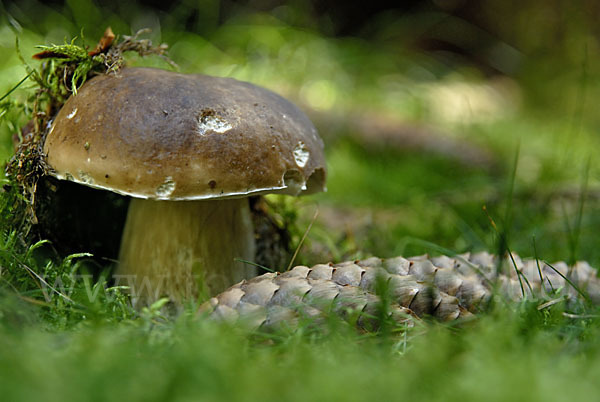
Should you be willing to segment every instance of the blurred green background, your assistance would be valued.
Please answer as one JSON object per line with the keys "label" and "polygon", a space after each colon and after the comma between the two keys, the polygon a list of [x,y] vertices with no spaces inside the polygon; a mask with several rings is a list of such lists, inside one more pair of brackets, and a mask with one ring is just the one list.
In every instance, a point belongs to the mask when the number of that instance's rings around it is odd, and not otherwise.
{"label": "blurred green background", "polygon": [[[142,28],[152,28],[144,37],[169,45],[169,56],[183,72],[235,77],[272,89],[295,102],[312,118],[325,142],[329,168],[328,193],[285,202],[287,210],[298,215],[295,245],[318,209],[320,213],[296,262],[310,264],[376,255],[383,257],[441,252],[498,251],[501,237],[524,258],[534,256],[533,239],[539,256],[550,261],[582,259],[600,267],[597,227],[600,220],[600,166],[598,158],[600,123],[594,100],[600,97],[599,1],[472,0],[401,1],[393,7],[382,1],[361,2],[301,0],[193,1],[157,2],[72,0],[43,2],[25,0],[0,3],[0,97],[27,75],[15,49],[16,37],[25,62],[35,68],[38,62],[31,59],[39,44],[61,44],[74,38],[92,48],[109,25],[117,35],[130,35]],[[40,393],[28,389],[36,383],[48,399],[241,400],[253,399],[352,400],[407,398],[411,400],[559,400],[598,393],[597,319],[568,321],[524,305],[502,316],[492,316],[463,331],[441,325],[413,331],[408,339],[389,341],[344,331],[315,338],[303,331],[258,340],[239,330],[186,321],[166,322],[149,313],[123,320],[115,304],[76,314],[62,305],[41,316],[35,306],[1,297],[0,320],[11,329],[0,332],[0,390],[7,400],[39,400]],[[12,136],[28,119],[17,112],[5,116],[0,128],[0,156],[4,161],[12,155]],[[130,64],[172,68],[158,57],[130,58]],[[10,97],[24,101],[33,84],[25,82]]]}
{"label": "blurred green background", "polygon": [[[535,235],[540,254],[548,259],[583,258],[597,263],[599,256],[593,237],[598,186],[597,133],[600,122],[593,101],[598,92],[599,54],[596,20],[599,7],[597,2],[476,1],[460,0],[410,1],[391,7],[383,2],[359,3],[306,1],[265,1],[93,2],[92,0],[47,2],[25,1],[1,3],[0,38],[0,90],[7,91],[26,74],[15,52],[15,36],[19,36],[21,52],[29,65],[37,65],[30,57],[38,44],[58,44],[75,37],[92,48],[108,25],[121,36],[147,27],[153,30],[147,37],[170,46],[169,55],[183,72],[230,76],[265,86],[293,100],[312,117],[326,142],[329,165],[329,192],[299,204],[305,219],[312,217],[312,200],[318,200],[321,215],[303,262],[371,255],[419,254],[428,250],[412,239],[426,240],[455,251],[495,249],[497,234],[481,209],[484,205],[510,239],[510,245],[522,255],[533,256],[532,239]],[[19,124],[2,126],[3,152],[6,158],[12,150],[9,137]],[[134,59],[131,64],[171,68],[159,58]],[[584,214],[579,218],[581,188],[587,186]],[[574,249],[573,237],[580,239]]]}

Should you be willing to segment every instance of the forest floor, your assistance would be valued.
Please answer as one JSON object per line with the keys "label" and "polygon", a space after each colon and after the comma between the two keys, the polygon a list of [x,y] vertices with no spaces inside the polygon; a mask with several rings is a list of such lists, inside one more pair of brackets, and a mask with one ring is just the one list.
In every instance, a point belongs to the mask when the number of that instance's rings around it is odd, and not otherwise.
{"label": "forest floor", "polygon": [[[308,265],[376,256],[385,257],[501,250],[500,242],[523,257],[539,257],[551,262],[585,260],[600,267],[597,227],[600,223],[600,193],[597,122],[584,101],[598,92],[590,67],[557,83],[555,89],[535,92],[534,77],[501,78],[481,76],[467,69],[450,74],[421,55],[352,39],[327,38],[288,26],[264,16],[255,16],[217,28],[208,38],[163,27],[161,40],[170,44],[170,57],[182,71],[231,76],[265,86],[293,100],[311,116],[324,140],[328,164],[328,192],[298,199],[268,198],[292,224],[294,248],[319,211],[295,262]],[[9,227],[3,227],[0,249],[0,393],[6,401],[57,400],[347,400],[528,400],[579,400],[600,393],[600,323],[597,306],[581,305],[574,308],[561,303],[540,311],[536,299],[516,304],[496,303],[474,320],[450,325],[427,320],[413,327],[362,333],[335,316],[321,328],[307,326],[263,332],[197,318],[192,305],[176,319],[164,317],[157,306],[136,312],[120,289],[102,289],[95,302],[85,301],[88,290],[104,286],[96,264],[85,255],[57,261],[49,244],[18,246]],[[63,30],[19,29],[0,19],[0,97],[27,74],[15,50],[15,35],[26,63],[37,66],[31,58],[37,44],[62,43],[65,33],[78,32],[75,23],[63,16],[48,13],[48,26],[64,26]],[[19,112],[2,122],[0,142],[1,160],[8,160],[13,151],[12,135],[27,119]],[[32,272],[58,275],[73,288],[68,300],[40,285]],[[570,95],[557,106],[536,103],[536,99],[556,91]],[[171,68],[162,59],[130,59],[131,64]],[[129,27],[113,15],[108,20],[115,31],[129,32]],[[32,86],[27,82],[10,96],[23,100]],[[95,266],[93,279],[75,275]],[[424,65],[433,71],[423,77]]]}

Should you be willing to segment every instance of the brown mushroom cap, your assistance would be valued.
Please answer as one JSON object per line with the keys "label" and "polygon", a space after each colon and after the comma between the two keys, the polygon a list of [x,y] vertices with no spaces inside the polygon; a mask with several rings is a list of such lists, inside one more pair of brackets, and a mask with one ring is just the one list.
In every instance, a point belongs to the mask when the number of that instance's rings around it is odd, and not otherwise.
{"label": "brown mushroom cap", "polygon": [[293,194],[318,192],[324,190],[326,170],[322,142],[310,120],[294,105],[277,94],[251,84],[228,78],[218,78],[201,75],[187,75],[151,68],[125,68],[114,74],[97,76],[87,82],[78,93],[67,101],[56,117],[45,142],[44,151],[53,175],[60,179],[72,180],[93,187],[106,189],[122,194],[140,198],[171,200],[207,199],[265,193],[280,193]]}

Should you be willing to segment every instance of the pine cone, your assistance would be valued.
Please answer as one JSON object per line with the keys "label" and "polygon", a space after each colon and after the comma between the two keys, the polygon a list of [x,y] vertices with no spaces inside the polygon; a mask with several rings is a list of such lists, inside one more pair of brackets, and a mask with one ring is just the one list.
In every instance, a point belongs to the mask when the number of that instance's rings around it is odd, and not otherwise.
{"label": "pine cone", "polygon": [[[471,316],[481,310],[492,296],[492,289],[497,288],[499,294],[511,300],[521,300],[523,296],[545,298],[565,297],[571,299],[585,297],[596,303],[600,303],[600,281],[596,276],[596,270],[585,262],[579,262],[570,268],[563,262],[550,265],[541,261],[523,260],[513,254],[514,264],[509,257],[499,261],[497,257],[485,252],[473,254],[432,257],[425,255],[408,258],[398,257],[387,259],[372,257],[364,260],[343,262],[338,264],[318,264],[312,267],[297,266],[285,273],[269,273],[239,283],[206,302],[199,310],[217,319],[246,321],[253,327],[270,327],[284,323],[292,326],[302,319],[319,320],[332,313],[355,321],[358,328],[375,329],[382,318],[389,318],[396,322],[412,323],[416,317],[431,316],[443,321],[450,321]],[[381,303],[382,296],[388,299],[389,303]]]}

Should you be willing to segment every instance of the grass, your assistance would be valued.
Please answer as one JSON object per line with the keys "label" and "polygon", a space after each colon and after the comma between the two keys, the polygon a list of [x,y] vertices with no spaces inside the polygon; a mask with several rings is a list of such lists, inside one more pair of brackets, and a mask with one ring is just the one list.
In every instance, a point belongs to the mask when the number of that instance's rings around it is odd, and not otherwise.
{"label": "grass", "polygon": [[[598,188],[598,161],[591,152],[598,147],[596,119],[584,102],[597,94],[594,52],[586,53],[583,73],[551,82],[572,106],[561,113],[535,75],[513,78],[523,92],[513,108],[495,117],[479,119],[465,111],[457,121],[431,101],[459,81],[463,88],[486,88],[487,81],[477,74],[452,75],[447,66],[417,52],[393,48],[390,40],[368,42],[354,38],[328,38],[313,30],[294,27],[264,13],[241,14],[220,26],[204,25],[194,32],[178,29],[177,16],[184,15],[185,4],[168,16],[146,19],[159,28],[152,39],[171,43],[171,56],[183,71],[233,76],[270,87],[302,104],[314,116],[325,139],[329,167],[328,192],[311,198],[282,201],[284,213],[296,217],[295,244],[299,244],[318,207],[319,214],[295,262],[310,264],[376,255],[385,257],[447,251],[496,250],[501,232],[511,249],[523,256],[539,256],[550,261],[584,259],[600,267],[597,228],[600,223]],[[600,371],[600,333],[597,307],[559,303],[539,311],[534,300],[515,305],[495,299],[489,311],[474,321],[452,326],[426,321],[407,331],[360,333],[334,318],[319,330],[306,325],[294,330],[263,333],[196,318],[192,305],[178,319],[165,319],[158,308],[134,311],[124,294],[101,280],[106,273],[80,250],[64,261],[47,242],[34,246],[19,241],[6,222],[10,217],[10,194],[5,192],[0,243],[0,388],[3,400],[313,400],[578,400],[597,394]],[[86,27],[85,41],[92,46],[104,29],[88,19],[94,15],[112,25],[114,31],[129,33],[134,28],[126,8],[119,14],[87,4],[93,13],[72,3],[62,14],[39,4],[45,15],[10,13],[21,21],[20,46],[27,62],[38,44],[60,43]],[[356,134],[360,129],[344,121],[371,115],[392,125],[400,118],[431,133],[442,132],[458,144],[467,143],[492,156],[494,164],[468,164],[460,155],[399,146]],[[26,74],[15,53],[10,21],[0,15],[0,95],[10,91]],[[5,117],[0,128],[3,161],[12,153],[11,136],[27,119],[18,111]],[[169,68],[161,59],[133,59],[132,63]],[[23,102],[30,84],[24,83],[9,96]],[[425,66],[429,66],[430,79],[421,78]],[[577,54],[563,62],[577,65]],[[500,225],[500,233],[493,229],[489,218]],[[49,287],[36,278],[34,273],[47,279]],[[550,66],[543,64],[545,75],[551,75]],[[532,64],[522,71],[537,71]],[[99,296],[90,302],[90,292]]]}
{"label": "grass", "polygon": [[424,332],[410,335],[407,351],[403,353],[402,340],[365,337],[343,328],[337,328],[336,332],[314,338],[300,332],[272,341],[252,337],[238,328],[223,327],[209,322],[190,322],[186,317],[169,324],[151,327],[146,323],[131,325],[82,325],[77,329],[49,333],[33,327],[2,331],[0,385],[7,400],[102,400],[123,399],[159,401],[164,400],[362,400],[374,398],[391,400],[408,398],[412,400],[561,400],[585,398],[595,391],[600,365],[594,357],[598,352],[598,327],[589,320],[583,323],[550,316],[544,324],[527,316],[537,312],[501,310],[466,328],[455,330],[431,323]]}

